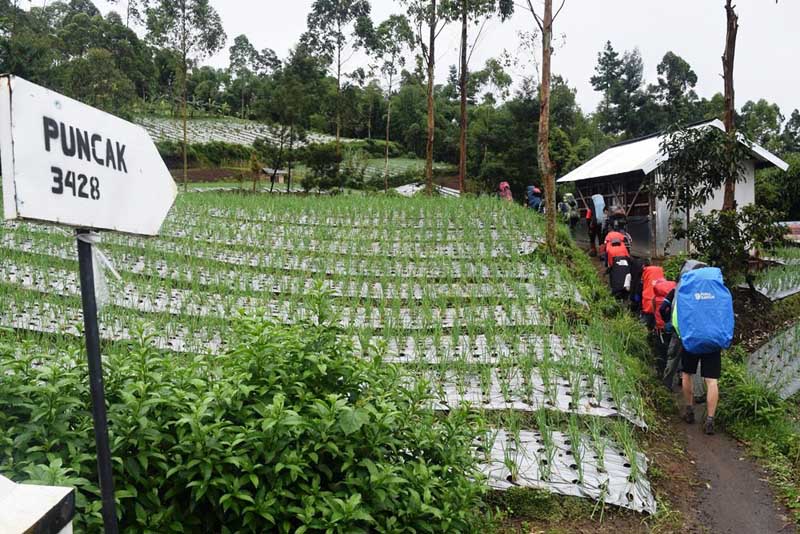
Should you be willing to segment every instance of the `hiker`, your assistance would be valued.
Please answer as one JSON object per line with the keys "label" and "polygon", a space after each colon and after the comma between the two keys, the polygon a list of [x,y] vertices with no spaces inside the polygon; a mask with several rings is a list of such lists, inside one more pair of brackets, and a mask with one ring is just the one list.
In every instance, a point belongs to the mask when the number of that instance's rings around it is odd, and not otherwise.
{"label": "hiker", "polygon": [[629,295],[632,288],[632,272],[633,262],[630,256],[629,250],[624,241],[624,235],[617,233],[609,234],[608,244],[604,246],[604,251],[611,292],[614,297],[623,300]]}
{"label": "hiker", "polygon": [[714,418],[719,399],[718,381],[721,374],[721,351],[730,347],[733,339],[735,323],[732,297],[729,289],[725,286],[721,270],[717,268],[705,267],[684,273],[676,290],[673,305],[672,320],[674,332],[681,340],[682,388],[686,405],[684,421],[691,425],[695,420],[693,390],[693,380],[699,369],[707,388],[707,415],[704,427],[705,434],[714,434]]}
{"label": "hiker", "polygon": [[534,186],[528,186],[526,191],[527,201],[527,207],[537,212],[541,212],[543,208],[542,191],[538,187]]}
{"label": "hiker", "polygon": [[513,202],[513,196],[510,187],[509,183],[506,181],[504,181],[499,184],[499,197],[504,200],[509,202]]}
{"label": "hiker", "polygon": [[[708,267],[705,263],[695,260],[687,260],[682,267],[678,280],[663,300],[656,312],[660,316],[661,324],[657,319],[656,328],[663,324],[662,332],[669,335],[666,352],[666,360],[662,377],[662,382],[666,388],[672,391],[674,386],[676,376],[681,376],[681,363],[682,345],[679,336],[675,335],[672,322],[673,314],[673,304],[676,292],[680,284],[683,275],[693,270]],[[698,404],[704,402],[705,394],[702,379],[696,375],[693,384],[693,400]]]}
{"label": "hiker", "polygon": [[587,226],[590,244],[590,256],[597,256],[597,246],[602,245],[602,229],[605,218],[605,202],[602,195],[597,194],[591,197],[592,202],[590,206],[587,206],[587,212],[586,216]]}
{"label": "hiker", "polygon": [[615,205],[610,208],[607,212],[606,222],[604,230],[604,234],[607,234],[613,231],[626,233],[627,223],[627,216],[624,209]]}
{"label": "hiker", "polygon": [[641,315],[642,322],[651,330],[655,329],[657,307],[655,307],[654,296],[655,283],[665,279],[665,275],[662,267],[649,265],[645,265],[642,272]]}
{"label": "hiker", "polygon": [[569,225],[570,229],[573,231],[580,218],[577,201],[572,193],[566,193],[561,203],[559,203],[559,210],[565,223]]}

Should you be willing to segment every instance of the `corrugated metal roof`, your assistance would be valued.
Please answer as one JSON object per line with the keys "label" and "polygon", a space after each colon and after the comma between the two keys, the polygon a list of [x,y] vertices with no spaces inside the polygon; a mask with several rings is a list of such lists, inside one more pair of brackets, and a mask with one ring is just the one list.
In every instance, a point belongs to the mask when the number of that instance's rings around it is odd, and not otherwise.
{"label": "corrugated metal roof", "polygon": [[[657,169],[664,160],[664,156],[659,148],[666,134],[657,134],[648,137],[615,145],[558,180],[559,183],[574,182],[640,171],[644,174],[648,174]],[[788,164],[772,153],[739,135],[740,141],[746,145],[756,159],[775,166],[786,172]],[[724,130],[724,125],[719,119],[691,126],[695,128],[714,127]]]}

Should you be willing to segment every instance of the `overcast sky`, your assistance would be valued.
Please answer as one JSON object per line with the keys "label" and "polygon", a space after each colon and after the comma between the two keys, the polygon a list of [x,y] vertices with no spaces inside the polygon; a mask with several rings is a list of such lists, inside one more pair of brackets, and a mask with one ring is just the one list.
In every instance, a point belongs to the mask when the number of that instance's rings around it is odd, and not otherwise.
{"label": "overcast sky", "polygon": [[[724,46],[726,25],[723,0],[568,0],[555,26],[559,38],[552,69],[566,78],[571,86],[577,88],[578,102],[586,112],[594,111],[600,98],[589,83],[597,60],[597,54],[609,39],[618,51],[639,47],[644,60],[646,81],[655,82],[657,65],[667,50],[671,50],[687,60],[699,76],[698,95],[708,97],[723,90],[721,58]],[[800,0],[782,0],[777,4],[772,0],[737,0],[740,23],[735,76],[738,108],[748,100],[762,98],[778,103],[785,117],[800,105]],[[258,49],[270,47],[283,58],[306,27],[306,17],[313,0],[211,0],[221,16],[228,38],[227,48],[206,62],[216,66],[227,66],[228,48],[236,35],[245,33]],[[523,58],[530,54],[520,49],[519,30],[531,30],[535,23],[529,13],[518,8],[513,18],[504,24],[496,20],[487,23],[469,68],[480,68],[487,58],[498,56],[506,49],[512,56]],[[448,66],[457,63],[459,28],[454,24],[443,33],[439,46],[439,82],[447,75]],[[379,22],[391,14],[404,11],[399,0],[372,0],[373,21]],[[526,74],[533,74],[533,64],[527,62],[512,69],[516,79]],[[360,57],[355,57],[348,68],[357,68]]]}

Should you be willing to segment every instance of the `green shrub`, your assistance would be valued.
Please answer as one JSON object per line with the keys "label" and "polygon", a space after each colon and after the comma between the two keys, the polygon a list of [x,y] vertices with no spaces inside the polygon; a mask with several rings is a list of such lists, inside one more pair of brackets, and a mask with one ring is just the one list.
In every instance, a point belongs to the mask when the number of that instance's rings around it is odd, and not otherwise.
{"label": "green shrub", "polygon": [[[484,519],[482,501],[485,490],[471,446],[480,429],[478,420],[463,409],[441,415],[434,413],[424,384],[408,388],[399,385],[409,383],[395,366],[354,356],[351,346],[335,328],[308,323],[285,327],[247,317],[236,326],[237,340],[225,357],[181,356],[153,351],[144,337],[125,351],[113,351],[106,357],[106,386],[117,503],[124,532],[475,532]],[[75,485],[78,489],[76,526],[79,532],[98,532],[101,527],[85,357],[78,348],[43,357],[30,348],[0,344],[0,465],[6,475],[35,482]]]}
{"label": "green shrub", "polygon": [[667,280],[678,281],[681,269],[686,261],[689,257],[685,252],[681,252],[673,256],[668,257],[664,262],[662,266]]}
{"label": "green shrub", "polygon": [[721,398],[719,412],[722,420],[727,424],[745,423],[769,426],[778,422],[786,414],[786,405],[774,388],[770,388],[760,382],[752,372],[748,370],[746,364],[728,356],[723,359],[724,365],[720,381]]}

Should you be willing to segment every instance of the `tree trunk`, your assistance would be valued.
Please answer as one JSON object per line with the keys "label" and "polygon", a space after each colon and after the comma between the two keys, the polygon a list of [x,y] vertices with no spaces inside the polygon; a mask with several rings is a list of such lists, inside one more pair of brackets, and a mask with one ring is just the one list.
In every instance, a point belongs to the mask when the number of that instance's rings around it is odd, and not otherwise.
{"label": "tree trunk", "polygon": [[[738,18],[731,0],[726,0],[727,30],[725,51],[722,59],[724,72],[725,106],[724,122],[726,130],[731,137],[730,142],[735,142],[735,102],[734,79],[734,68],[736,43],[739,25]],[[735,191],[737,176],[728,176],[725,183],[723,211],[736,210]]]}
{"label": "tree trunk", "polygon": [[460,119],[459,168],[459,191],[463,194],[465,190],[465,184],[467,169],[467,130],[468,126],[467,105],[468,68],[467,59],[468,31],[467,0],[461,0],[462,18],[461,45],[460,100]]}
{"label": "tree trunk", "polygon": [[287,187],[286,191],[289,195],[291,184],[293,163],[294,151],[293,153],[294,135],[294,127],[292,126],[290,127],[289,148],[289,153],[287,156]]}
{"label": "tree trunk", "polygon": [[392,84],[392,78],[390,75],[389,82],[389,87],[387,99],[387,115],[386,128],[385,151],[384,187],[384,191],[388,192],[389,159],[390,130],[391,118],[391,106]]}
{"label": "tree trunk", "polygon": [[181,37],[182,81],[182,112],[183,134],[183,183],[185,192],[188,188],[188,156],[187,152],[188,148],[187,117],[187,109],[188,91],[187,87],[188,69],[188,51],[186,19],[186,4],[182,4],[181,22],[182,26]]}
{"label": "tree trunk", "polygon": [[542,41],[543,47],[542,74],[540,88],[540,111],[538,135],[538,162],[541,174],[544,179],[546,218],[546,242],[551,253],[556,251],[556,217],[555,194],[555,181],[549,151],[550,115],[551,71],[553,15],[553,0],[545,0],[544,15],[542,21]]}
{"label": "tree trunk", "polygon": [[186,63],[186,56],[184,52],[183,59],[182,94],[182,115],[183,137],[183,180],[184,190],[188,189],[188,154],[187,147],[188,143],[187,120],[187,102],[188,98],[187,91],[187,87],[188,67]]}
{"label": "tree trunk", "polygon": [[[341,44],[337,44],[337,85],[336,108],[336,150],[337,158],[340,154],[341,119],[341,79],[342,61],[341,57],[342,53],[342,48]],[[339,22],[338,27],[339,35],[341,35],[341,25]],[[337,165],[337,171],[338,169],[338,163]]]}
{"label": "tree trunk", "polygon": [[425,172],[426,176],[427,192],[429,195],[433,195],[433,156],[435,125],[434,90],[435,50],[436,31],[437,21],[436,0],[432,0],[430,22],[429,20],[430,30],[429,38],[428,63],[427,112],[427,135]]}

